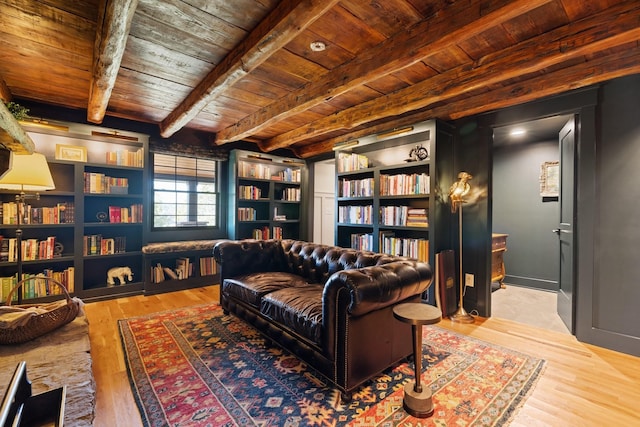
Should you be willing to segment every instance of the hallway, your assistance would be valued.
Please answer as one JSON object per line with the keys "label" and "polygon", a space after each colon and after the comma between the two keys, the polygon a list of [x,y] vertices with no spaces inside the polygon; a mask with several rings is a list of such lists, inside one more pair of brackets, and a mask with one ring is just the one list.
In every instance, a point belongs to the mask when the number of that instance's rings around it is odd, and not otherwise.
{"label": "hallway", "polygon": [[511,285],[506,285],[506,289],[499,289],[492,293],[492,317],[510,320],[558,332],[569,334],[569,331],[558,315],[556,309],[556,302],[557,294],[553,292]]}

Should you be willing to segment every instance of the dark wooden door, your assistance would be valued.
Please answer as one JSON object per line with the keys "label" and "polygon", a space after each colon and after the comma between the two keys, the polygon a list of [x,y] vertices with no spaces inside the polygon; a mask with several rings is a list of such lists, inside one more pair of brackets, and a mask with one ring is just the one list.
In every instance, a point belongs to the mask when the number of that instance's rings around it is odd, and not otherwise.
{"label": "dark wooden door", "polygon": [[574,201],[575,187],[575,147],[576,139],[575,130],[575,117],[568,121],[559,133],[560,165],[560,183],[559,190],[560,218],[559,227],[554,231],[558,234],[559,244],[560,267],[559,288],[557,296],[557,312],[571,333],[574,333],[575,300],[574,295],[574,245],[575,205]]}

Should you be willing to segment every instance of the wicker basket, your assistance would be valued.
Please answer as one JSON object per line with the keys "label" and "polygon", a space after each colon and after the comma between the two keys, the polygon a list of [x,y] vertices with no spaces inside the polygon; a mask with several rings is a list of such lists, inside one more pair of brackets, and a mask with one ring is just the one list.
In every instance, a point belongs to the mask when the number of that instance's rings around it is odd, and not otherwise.
{"label": "wicker basket", "polygon": [[[32,276],[18,282],[16,286],[12,289],[7,298],[6,305],[11,307],[11,300],[14,293],[28,281],[34,279],[42,279],[47,280],[60,288],[65,296],[67,303],[49,311],[31,316],[26,324],[13,328],[0,328],[0,344],[17,344],[26,342],[52,331],[74,320],[80,311],[80,301],[71,298],[65,286],[53,278],[38,276]],[[16,307],[22,308],[37,307],[37,305],[20,305]]]}

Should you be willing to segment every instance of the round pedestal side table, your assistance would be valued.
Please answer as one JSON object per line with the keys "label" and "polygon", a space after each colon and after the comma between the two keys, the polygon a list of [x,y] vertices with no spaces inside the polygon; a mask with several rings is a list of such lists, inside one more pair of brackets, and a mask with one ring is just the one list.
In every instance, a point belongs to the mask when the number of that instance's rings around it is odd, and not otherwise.
{"label": "round pedestal side table", "polygon": [[441,320],[442,316],[441,310],[436,307],[422,303],[404,303],[394,307],[393,312],[395,318],[401,321],[412,325],[413,339],[414,373],[415,380],[405,385],[405,395],[403,401],[403,406],[406,412],[415,417],[422,418],[430,417],[433,413],[434,409],[431,390],[428,386],[423,388],[421,382],[422,360],[422,326],[437,323]]}

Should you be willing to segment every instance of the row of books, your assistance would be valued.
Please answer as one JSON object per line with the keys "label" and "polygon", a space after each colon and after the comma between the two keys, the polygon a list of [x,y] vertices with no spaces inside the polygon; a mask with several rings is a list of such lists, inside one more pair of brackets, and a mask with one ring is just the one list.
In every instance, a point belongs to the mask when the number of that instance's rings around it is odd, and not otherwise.
{"label": "row of books", "polygon": [[275,181],[291,182],[295,183],[299,183],[301,180],[301,169],[296,169],[286,168],[279,171],[275,174],[271,174],[271,179]]}
{"label": "row of books", "polygon": [[367,234],[351,234],[350,239],[350,247],[358,250],[367,251],[373,251],[373,235],[369,233]]}
{"label": "row of books", "polygon": [[[252,239],[260,239],[264,240],[274,238],[282,239],[282,228],[277,226],[273,227],[273,232],[267,225],[261,228],[257,228],[252,230]],[[277,234],[280,237],[276,237]]]}
{"label": "row of books", "polygon": [[277,226],[273,226],[275,227],[272,227],[272,238],[275,239],[283,239],[283,231],[282,227]]}
{"label": "row of books", "polygon": [[429,241],[426,239],[396,237],[393,232],[385,231],[379,233],[379,252],[386,253],[392,255],[403,256],[416,259],[422,261],[428,262],[429,258]]}
{"label": "row of books", "polygon": [[86,172],[84,174],[84,193],[93,194],[128,194],[128,179],[126,178],[109,177],[102,173]]}
{"label": "row of books", "polygon": [[301,169],[294,169],[287,167],[272,173],[272,169],[270,165],[266,164],[248,162],[240,161],[238,165],[238,177],[248,178],[267,179],[275,181],[292,182],[297,183],[301,181]]}
{"label": "row of books", "polygon": [[368,225],[373,223],[373,206],[369,205],[363,206],[338,206],[338,223],[359,224],[366,224]]}
{"label": "row of books", "polygon": [[424,208],[414,208],[406,206],[382,206],[380,209],[380,220],[383,225],[392,226],[403,226],[424,227],[428,227],[427,210]]}
{"label": "row of books", "polygon": [[262,198],[262,189],[258,187],[250,185],[246,186],[241,184],[239,187],[239,199],[248,200],[257,200]]}
{"label": "row of books", "polygon": [[[58,203],[54,206],[46,207],[35,207],[29,204],[22,205],[23,214],[20,218],[20,224],[53,224],[74,223],[74,218],[75,210],[73,202],[65,202],[63,203]],[[3,224],[17,224],[18,216],[18,204],[15,202],[5,202],[0,205],[2,221]]]}
{"label": "row of books", "polygon": [[106,164],[111,165],[127,166],[132,167],[137,167],[142,168],[144,165],[144,156],[143,149],[139,148],[138,150],[121,150],[106,152]]}
{"label": "row of books", "polygon": [[238,187],[238,198],[245,200],[258,200],[262,199],[262,189],[253,185],[242,185]]}
{"label": "row of books", "polygon": [[255,221],[257,218],[257,212],[254,208],[246,207],[239,207],[238,210],[238,220],[241,221]]}
{"label": "row of books", "polygon": [[217,274],[218,270],[217,264],[214,257],[202,257],[199,259],[200,271],[200,276],[205,276]]}
{"label": "row of books", "polygon": [[[64,286],[69,293],[75,292],[75,286],[74,279],[75,271],[74,267],[69,267],[62,271],[54,271],[50,269],[43,270],[43,272],[35,274],[25,273],[21,276],[23,280],[34,276],[34,278],[23,283],[20,289],[14,292],[12,297],[12,301],[17,301],[19,296],[23,299],[39,298],[43,297],[64,294],[63,290],[57,285],[50,280],[45,279],[45,277],[52,278]],[[6,301],[11,291],[17,284],[17,274],[10,276],[0,277],[0,301]]]}
{"label": "row of books", "polygon": [[339,197],[372,197],[374,192],[374,178],[364,178],[366,179],[354,180],[347,180],[339,179],[339,186],[338,191],[339,193]]}
{"label": "row of books", "polygon": [[[175,268],[171,268],[158,263],[153,267],[151,267],[151,277],[152,283],[159,283],[169,279],[178,280],[183,280],[193,276],[194,272],[194,268],[193,263],[189,257],[180,257],[175,260]],[[217,265],[213,257],[203,257],[199,259],[199,268],[200,276],[205,276],[212,275],[217,273]]]}
{"label": "row of books", "polygon": [[143,204],[137,203],[130,206],[130,207],[110,206],[108,207],[109,223],[139,223],[143,222]]}
{"label": "row of books", "polygon": [[[55,255],[55,245],[56,239],[54,235],[42,240],[39,240],[34,238],[24,239],[21,242],[21,256],[23,261],[29,261],[43,259],[53,259]],[[16,262],[18,258],[18,249],[17,238],[0,236],[0,261],[9,262]]]}
{"label": "row of books", "polygon": [[420,174],[409,174],[387,175],[380,175],[380,196],[397,195],[405,195],[430,194],[430,176],[424,172]]}
{"label": "row of books", "polygon": [[281,196],[280,200],[287,201],[300,201],[301,196],[301,192],[300,188],[284,188],[281,192]]}
{"label": "row of books", "polygon": [[355,171],[368,168],[369,166],[369,160],[366,156],[358,154],[352,153],[347,153],[342,152],[338,153],[337,166],[338,172],[344,172]]}
{"label": "row of books", "polygon": [[256,163],[240,161],[238,164],[238,176],[247,178],[270,179],[271,175],[271,169],[269,165],[260,163]]}
{"label": "row of books", "polygon": [[120,236],[109,238],[105,238],[100,234],[84,235],[83,238],[83,256],[98,255],[106,255],[126,252],[126,236]]}

